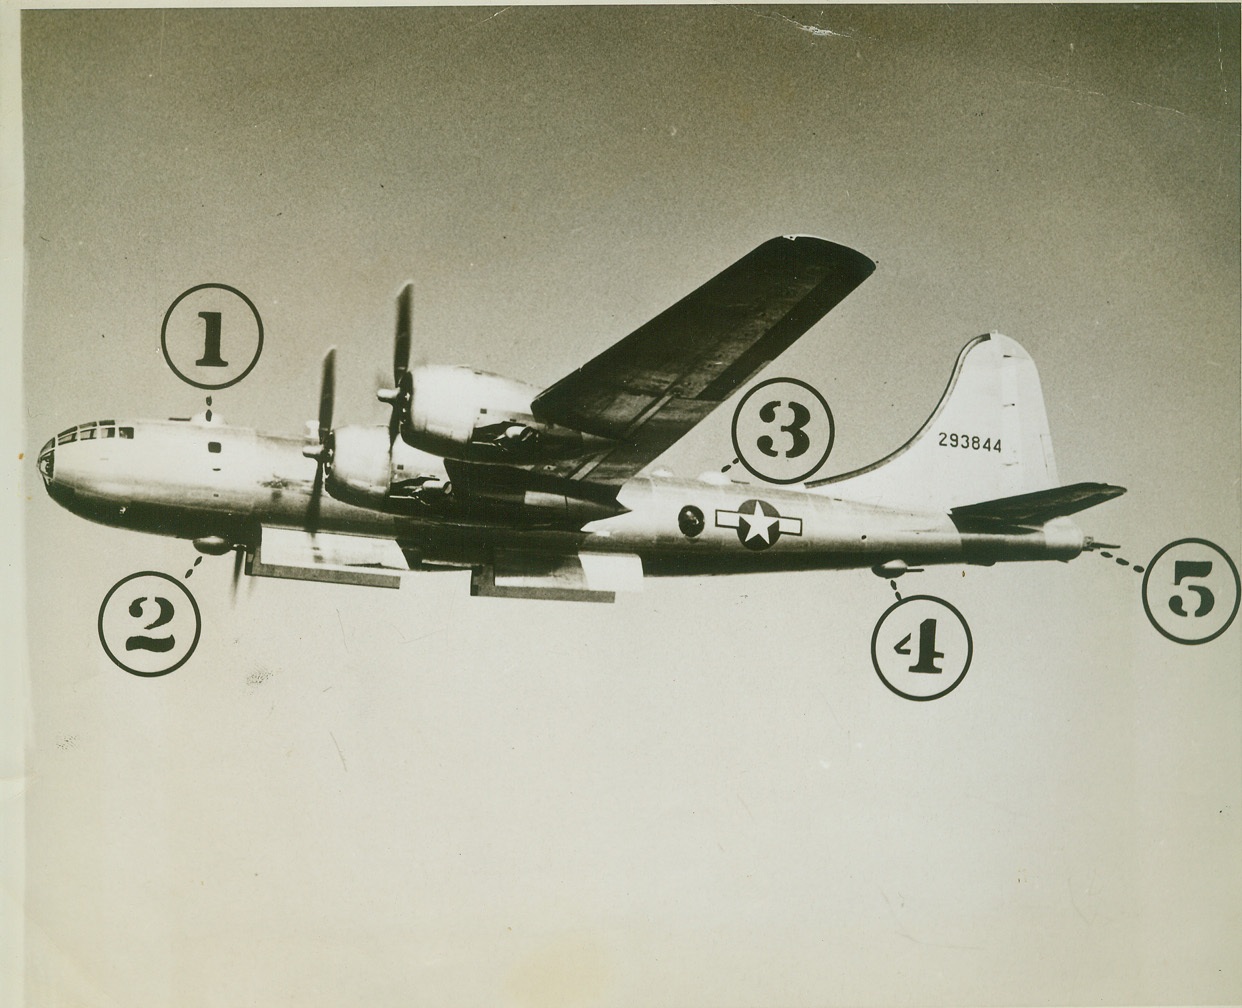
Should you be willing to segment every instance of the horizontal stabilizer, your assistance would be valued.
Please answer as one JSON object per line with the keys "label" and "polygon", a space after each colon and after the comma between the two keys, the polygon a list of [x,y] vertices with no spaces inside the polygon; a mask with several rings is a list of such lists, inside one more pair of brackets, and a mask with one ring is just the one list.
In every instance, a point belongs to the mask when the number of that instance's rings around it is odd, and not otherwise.
{"label": "horizontal stabilizer", "polygon": [[640,590],[643,574],[641,558],[636,554],[616,553],[583,553],[567,555],[554,555],[516,550],[499,549],[495,553],[493,563],[473,568],[471,582],[471,596],[520,598],[568,601],[614,602],[616,591]]}
{"label": "horizontal stabilizer", "polygon": [[1119,496],[1127,491],[1123,487],[1099,483],[1079,483],[953,508],[949,515],[960,530],[967,531],[991,531],[1003,528],[1039,526],[1054,518],[1068,516]]}

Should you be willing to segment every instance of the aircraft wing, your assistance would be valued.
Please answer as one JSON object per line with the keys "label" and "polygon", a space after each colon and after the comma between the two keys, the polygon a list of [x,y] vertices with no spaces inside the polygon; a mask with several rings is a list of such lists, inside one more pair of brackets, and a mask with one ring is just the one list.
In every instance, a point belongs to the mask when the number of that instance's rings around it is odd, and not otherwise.
{"label": "aircraft wing", "polygon": [[786,349],[872,273],[876,264],[857,251],[812,236],[778,237],[761,245],[686,297],[536,397],[532,405],[535,418],[610,439],[616,444],[589,458],[543,464],[537,471],[616,487],[668,449],[769,362]]}

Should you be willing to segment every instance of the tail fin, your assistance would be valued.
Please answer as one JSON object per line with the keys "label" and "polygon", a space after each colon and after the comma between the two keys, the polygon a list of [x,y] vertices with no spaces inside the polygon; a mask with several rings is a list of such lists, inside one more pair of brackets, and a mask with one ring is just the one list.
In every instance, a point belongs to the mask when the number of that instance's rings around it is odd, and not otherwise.
{"label": "tail fin", "polygon": [[810,488],[856,501],[915,510],[947,510],[961,505],[1016,496],[1057,487],[1058,480],[1038,372],[1033,361],[1017,342],[996,332],[975,338],[960,352],[947,388],[934,412],[919,432],[897,451],[865,468],[806,484]]}

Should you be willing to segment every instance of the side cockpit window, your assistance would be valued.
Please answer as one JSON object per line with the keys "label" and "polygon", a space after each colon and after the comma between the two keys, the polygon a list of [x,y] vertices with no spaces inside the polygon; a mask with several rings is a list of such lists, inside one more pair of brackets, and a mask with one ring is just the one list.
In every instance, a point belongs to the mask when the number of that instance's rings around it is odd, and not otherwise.
{"label": "side cockpit window", "polygon": [[75,441],[77,433],[75,428],[60,433],[57,438],[57,444],[62,445]]}
{"label": "side cockpit window", "polygon": [[123,439],[132,439],[134,436],[134,427],[119,427],[118,429],[119,437]]}

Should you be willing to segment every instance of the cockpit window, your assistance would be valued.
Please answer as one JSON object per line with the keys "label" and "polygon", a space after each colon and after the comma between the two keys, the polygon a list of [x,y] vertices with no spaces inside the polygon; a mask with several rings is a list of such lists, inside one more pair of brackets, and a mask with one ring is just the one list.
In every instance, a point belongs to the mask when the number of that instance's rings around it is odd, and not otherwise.
{"label": "cockpit window", "polygon": [[208,451],[211,453],[221,453],[221,443],[217,441],[210,441],[208,444]]}
{"label": "cockpit window", "polygon": [[122,438],[134,438],[134,427],[117,428],[112,420],[89,422],[63,431],[45,445],[44,450],[52,447],[56,444],[65,444],[80,440],[91,440],[97,438],[112,438],[118,435]]}

